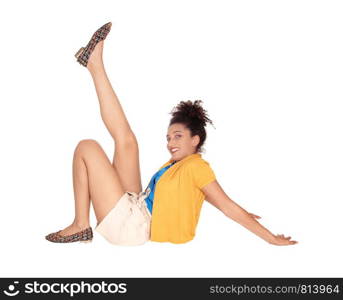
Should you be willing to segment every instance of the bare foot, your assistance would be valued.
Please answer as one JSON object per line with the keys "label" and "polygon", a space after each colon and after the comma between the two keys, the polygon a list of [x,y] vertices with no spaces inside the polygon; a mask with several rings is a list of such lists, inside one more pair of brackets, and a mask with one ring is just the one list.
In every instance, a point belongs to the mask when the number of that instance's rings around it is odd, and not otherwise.
{"label": "bare foot", "polygon": [[88,60],[87,67],[89,71],[93,71],[95,68],[104,66],[103,65],[103,50],[104,40],[103,40],[99,42],[98,42],[91,54]]}
{"label": "bare foot", "polygon": [[59,235],[63,236],[67,236],[73,234],[74,234],[87,228],[91,226],[87,225],[83,226],[80,226],[74,223],[72,223],[72,224],[65,228],[59,232]]}

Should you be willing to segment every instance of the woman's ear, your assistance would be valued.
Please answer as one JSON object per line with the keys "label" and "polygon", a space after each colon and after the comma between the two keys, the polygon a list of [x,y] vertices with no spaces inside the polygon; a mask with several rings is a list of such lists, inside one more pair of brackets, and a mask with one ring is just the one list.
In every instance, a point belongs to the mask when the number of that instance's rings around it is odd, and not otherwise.
{"label": "woman's ear", "polygon": [[199,144],[200,140],[200,139],[199,135],[196,135],[192,137],[192,145],[195,147]]}

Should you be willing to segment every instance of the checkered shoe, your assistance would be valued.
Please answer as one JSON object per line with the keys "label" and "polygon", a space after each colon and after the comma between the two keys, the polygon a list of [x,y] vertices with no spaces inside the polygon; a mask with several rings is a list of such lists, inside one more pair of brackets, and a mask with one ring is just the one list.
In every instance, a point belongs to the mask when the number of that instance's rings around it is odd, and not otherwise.
{"label": "checkered shoe", "polygon": [[80,242],[91,242],[93,238],[93,234],[91,226],[87,228],[74,234],[66,236],[62,236],[58,234],[62,231],[61,230],[53,233],[51,233],[44,237],[48,240],[48,241],[57,243],[61,243]]}
{"label": "checkered shoe", "polygon": [[78,62],[85,67],[87,67],[88,60],[97,43],[105,39],[110,31],[111,29],[112,23],[108,22],[98,29],[93,35],[86,47],[81,47],[74,56],[76,57]]}

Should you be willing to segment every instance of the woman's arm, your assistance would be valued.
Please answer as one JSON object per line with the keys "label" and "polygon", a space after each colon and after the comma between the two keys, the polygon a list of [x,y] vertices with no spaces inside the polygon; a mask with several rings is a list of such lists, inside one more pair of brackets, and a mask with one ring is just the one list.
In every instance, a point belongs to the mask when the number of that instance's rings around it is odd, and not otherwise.
{"label": "woman's arm", "polygon": [[217,181],[216,179],[201,189],[205,195],[205,199],[221,211],[228,217],[240,224],[249,230],[269,243],[277,245],[288,245],[298,243],[295,241],[290,240],[291,237],[284,237],[284,235],[276,235],[272,234],[269,230],[262,226],[259,222],[255,220],[255,217],[260,218],[257,216],[249,213],[228,197]]}

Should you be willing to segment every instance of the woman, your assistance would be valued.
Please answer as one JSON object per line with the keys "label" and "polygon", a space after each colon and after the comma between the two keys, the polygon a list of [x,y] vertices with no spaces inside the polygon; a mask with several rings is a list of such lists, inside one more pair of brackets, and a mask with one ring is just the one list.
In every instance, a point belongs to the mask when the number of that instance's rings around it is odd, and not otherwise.
{"label": "woman", "polygon": [[80,141],[75,150],[73,160],[73,180],[75,203],[75,218],[70,226],[47,235],[46,239],[52,242],[92,241],[93,233],[89,223],[89,212],[91,199],[97,220],[96,230],[112,244],[131,244],[125,240],[130,234],[130,218],[143,220],[135,230],[140,230],[139,235],[131,237],[136,245],[144,243],[148,239],[159,242],[186,243],[194,238],[202,203],[205,199],[226,215],[269,243],[276,245],[290,245],[298,243],[283,235],[274,235],[257,221],[260,217],[247,212],[227,196],[219,184],[209,163],[202,158],[200,152],[206,138],[205,126],[207,122],[212,123],[201,106],[201,100],[182,102],[173,111],[167,134],[167,147],[172,157],[161,166],[151,179],[146,189],[142,193],[138,143],[105,71],[102,54],[104,41],[111,28],[111,21],[98,29],[93,35],[86,47],[82,47],[75,55],[79,63],[88,69],[93,79],[100,106],[101,116],[115,143],[115,151],[112,164],[102,148],[96,141],[88,139]]}

